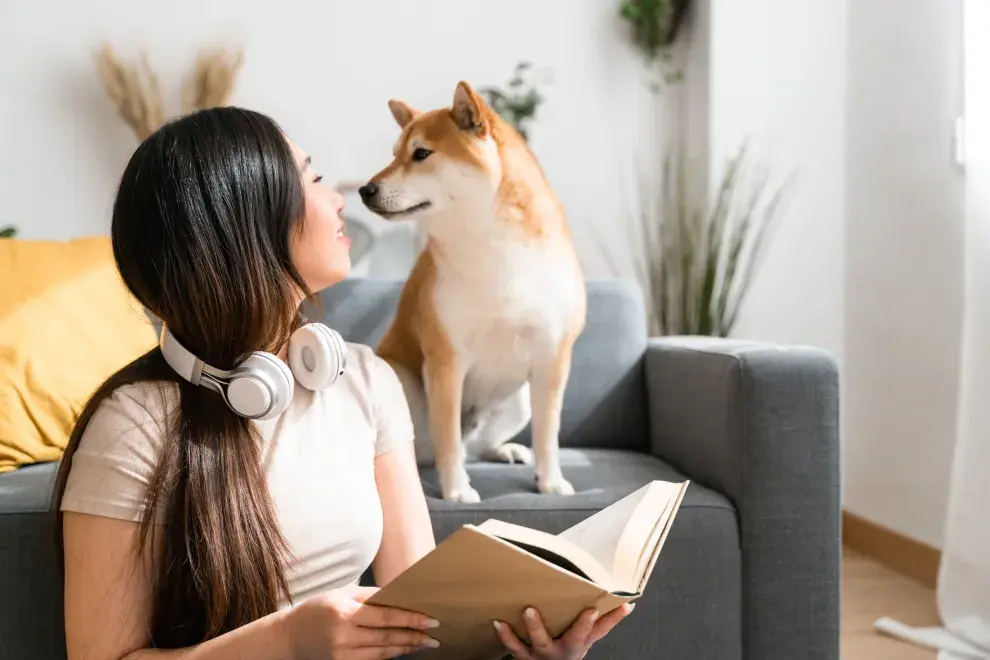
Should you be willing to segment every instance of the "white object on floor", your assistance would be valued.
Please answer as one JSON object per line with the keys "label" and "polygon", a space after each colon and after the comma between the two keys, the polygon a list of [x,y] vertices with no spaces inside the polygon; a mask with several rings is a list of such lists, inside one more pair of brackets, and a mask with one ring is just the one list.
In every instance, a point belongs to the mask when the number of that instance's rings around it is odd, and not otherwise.
{"label": "white object on floor", "polygon": [[939,660],[985,660],[989,657],[988,652],[962,640],[940,627],[913,627],[883,616],[874,623],[875,628],[880,632],[933,650],[940,651]]}

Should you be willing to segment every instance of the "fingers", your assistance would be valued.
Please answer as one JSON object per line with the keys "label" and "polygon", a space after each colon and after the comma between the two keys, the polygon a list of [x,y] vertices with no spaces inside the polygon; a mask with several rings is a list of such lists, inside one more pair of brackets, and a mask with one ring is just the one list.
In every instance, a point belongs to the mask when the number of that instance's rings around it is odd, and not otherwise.
{"label": "fingers", "polygon": [[588,638],[589,645],[597,642],[615,627],[618,623],[632,612],[635,605],[634,603],[627,603],[617,608],[616,608],[598,620],[593,627]]}
{"label": "fingers", "polygon": [[410,628],[420,630],[434,628],[439,625],[437,621],[423,614],[395,608],[364,604],[360,606],[354,613],[351,619],[357,625],[374,628]]}
{"label": "fingers", "polygon": [[354,586],[349,594],[354,600],[362,603],[373,595],[379,591],[379,589],[375,587]]}
{"label": "fingers", "polygon": [[590,609],[583,612],[563,636],[562,639],[565,643],[572,645],[582,645],[586,643],[600,614],[596,609]]}
{"label": "fingers", "polygon": [[540,655],[546,655],[552,652],[554,648],[554,643],[542,622],[536,610],[528,606],[524,612],[523,618],[529,635],[532,648]]}
{"label": "fingers", "polygon": [[497,634],[502,643],[512,654],[514,659],[521,660],[533,660],[533,657],[526,645],[522,643],[511,629],[506,623],[498,621],[493,622]]}
{"label": "fingers", "polygon": [[419,631],[401,628],[383,628],[357,627],[349,637],[350,646],[357,647],[389,647],[406,646],[424,648],[436,648],[440,645],[436,640],[424,633]]}

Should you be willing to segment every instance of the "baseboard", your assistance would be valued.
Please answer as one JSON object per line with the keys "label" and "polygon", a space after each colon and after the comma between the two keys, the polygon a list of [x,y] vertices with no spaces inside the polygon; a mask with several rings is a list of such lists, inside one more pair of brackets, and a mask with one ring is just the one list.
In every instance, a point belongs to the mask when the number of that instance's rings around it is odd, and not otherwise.
{"label": "baseboard", "polygon": [[941,554],[939,550],[921,542],[909,538],[881,525],[844,511],[842,515],[843,530],[842,535],[843,544],[931,588],[936,586]]}

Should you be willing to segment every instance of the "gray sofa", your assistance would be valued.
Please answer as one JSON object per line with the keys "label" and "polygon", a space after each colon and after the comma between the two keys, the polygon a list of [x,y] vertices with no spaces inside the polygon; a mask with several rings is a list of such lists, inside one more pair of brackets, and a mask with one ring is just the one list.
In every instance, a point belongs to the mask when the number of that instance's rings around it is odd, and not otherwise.
{"label": "gray sofa", "polygon": [[[560,531],[655,478],[693,480],[648,586],[633,615],[594,648],[588,659],[835,660],[839,654],[840,522],[837,366],[826,353],[813,349],[704,338],[647,339],[638,290],[623,281],[594,281],[589,284],[589,322],[575,349],[571,379],[566,392],[561,433],[563,469],[579,493],[569,497],[536,495],[530,467],[478,463],[471,468],[473,483],[484,499],[477,505],[457,505],[440,500],[435,473],[424,470],[423,480],[438,540],[462,524],[494,517],[552,532]],[[60,586],[54,564],[48,498],[55,465],[45,463],[0,476],[0,660],[62,660],[64,656]],[[393,314],[399,290],[397,282],[354,279],[323,292],[324,319],[350,340],[375,346]],[[519,440],[528,443],[528,428]]]}

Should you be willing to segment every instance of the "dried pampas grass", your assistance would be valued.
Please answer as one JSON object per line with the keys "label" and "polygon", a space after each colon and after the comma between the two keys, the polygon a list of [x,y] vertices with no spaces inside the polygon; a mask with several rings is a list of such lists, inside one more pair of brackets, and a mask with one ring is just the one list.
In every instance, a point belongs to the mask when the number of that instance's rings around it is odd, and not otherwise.
{"label": "dried pampas grass", "polygon": [[139,139],[143,140],[156,130],[164,121],[162,95],[158,79],[151,69],[146,54],[142,54],[138,66],[121,61],[111,46],[105,43],[97,54],[98,73],[107,94],[119,114],[130,127]]}
{"label": "dried pampas grass", "polygon": [[235,80],[243,62],[243,52],[240,50],[233,52],[215,50],[211,51],[201,51],[197,56],[193,69],[185,80],[182,92],[182,106],[185,113],[202,109],[227,105],[233,90]]}
{"label": "dried pampas grass", "polygon": [[[142,53],[137,65],[122,61],[109,44],[104,44],[97,53],[97,63],[98,73],[104,89],[120,116],[142,142],[165,122],[164,104],[158,78],[152,71],[146,54]],[[243,62],[243,51],[201,50],[197,56],[191,71],[184,79],[181,94],[182,112],[187,113],[207,108],[227,105],[234,89],[235,81]]]}

